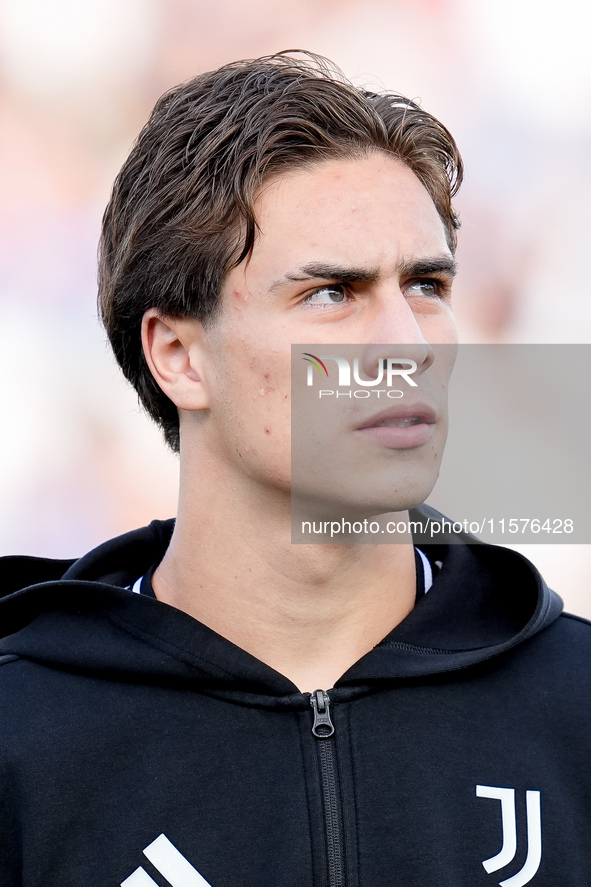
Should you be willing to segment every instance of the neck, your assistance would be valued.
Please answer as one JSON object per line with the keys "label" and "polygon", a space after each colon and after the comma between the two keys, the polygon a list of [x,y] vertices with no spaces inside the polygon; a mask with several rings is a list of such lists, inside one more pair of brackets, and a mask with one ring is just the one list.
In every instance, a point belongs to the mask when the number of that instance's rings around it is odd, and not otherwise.
{"label": "neck", "polygon": [[181,476],[181,496],[175,530],[167,553],[153,576],[156,597],[184,611],[290,679],[303,692],[329,688],[358,660],[409,614],[414,604],[416,582],[413,546],[409,537],[404,544],[332,544],[292,545],[288,497],[270,502],[256,489],[239,489],[211,464],[206,469],[202,461],[200,475]]}

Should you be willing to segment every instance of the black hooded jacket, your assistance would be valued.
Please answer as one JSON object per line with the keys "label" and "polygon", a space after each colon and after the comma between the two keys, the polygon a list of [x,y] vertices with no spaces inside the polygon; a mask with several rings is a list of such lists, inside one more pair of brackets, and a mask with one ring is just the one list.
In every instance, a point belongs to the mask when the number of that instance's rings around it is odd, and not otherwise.
{"label": "black hooded jacket", "polygon": [[591,631],[587,621],[561,614],[561,602],[524,558],[511,551],[481,544],[442,544],[430,553],[444,563],[432,587],[406,619],[345,673],[328,693],[301,694],[289,680],[184,613],[126,588],[164,554],[173,522],[158,522],[107,543],[75,562],[15,557],[0,563],[0,887],[391,887],[522,887],[588,887],[591,883]]}

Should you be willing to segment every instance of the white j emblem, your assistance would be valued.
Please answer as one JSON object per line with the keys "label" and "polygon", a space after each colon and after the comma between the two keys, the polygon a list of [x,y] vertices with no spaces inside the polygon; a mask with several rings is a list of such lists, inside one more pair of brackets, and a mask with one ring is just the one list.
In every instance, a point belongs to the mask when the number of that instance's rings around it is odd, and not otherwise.
{"label": "white j emblem", "polygon": [[[501,813],[503,836],[503,843],[500,852],[482,863],[487,873],[492,873],[508,865],[515,857],[517,850],[517,840],[515,790],[510,788],[476,785],[476,796],[499,800],[501,804]],[[530,882],[538,870],[541,860],[542,850],[541,827],[541,799],[539,791],[526,791],[527,833],[527,856],[523,868],[510,878],[499,882],[500,887],[522,887]]]}

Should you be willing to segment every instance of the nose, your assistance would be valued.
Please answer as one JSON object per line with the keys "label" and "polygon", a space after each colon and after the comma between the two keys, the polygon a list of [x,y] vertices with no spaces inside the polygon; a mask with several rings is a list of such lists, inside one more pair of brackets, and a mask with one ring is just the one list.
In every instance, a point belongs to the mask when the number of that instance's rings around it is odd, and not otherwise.
{"label": "nose", "polygon": [[362,366],[369,377],[375,377],[380,364],[386,368],[384,361],[398,358],[415,362],[417,366],[416,375],[421,374],[433,364],[435,357],[434,349],[425,339],[417,319],[405,297],[400,293],[386,300],[384,307],[377,316],[369,341],[363,348]]}

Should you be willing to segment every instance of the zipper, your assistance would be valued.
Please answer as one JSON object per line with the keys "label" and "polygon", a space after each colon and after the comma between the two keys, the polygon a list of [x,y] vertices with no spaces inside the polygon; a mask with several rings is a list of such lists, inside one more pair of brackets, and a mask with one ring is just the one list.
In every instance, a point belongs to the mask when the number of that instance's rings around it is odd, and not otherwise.
{"label": "zipper", "polygon": [[335,754],[335,742],[334,738],[335,728],[330,715],[330,699],[327,692],[317,689],[310,695],[310,703],[313,710],[313,720],[312,733],[319,742],[317,747],[319,756],[327,851],[328,887],[345,887],[342,828],[338,782]]}

